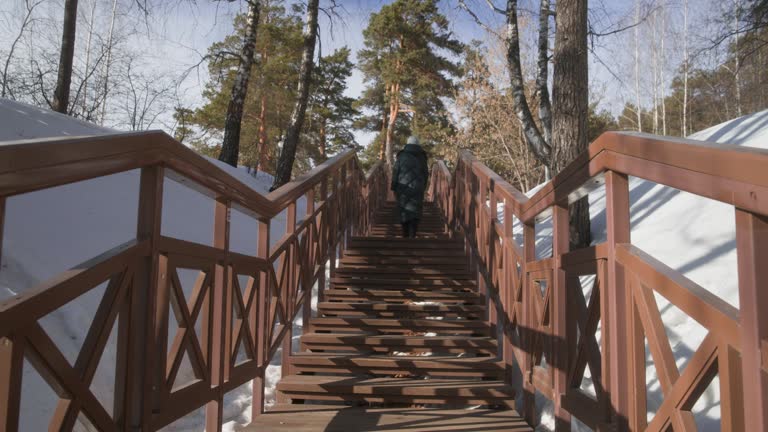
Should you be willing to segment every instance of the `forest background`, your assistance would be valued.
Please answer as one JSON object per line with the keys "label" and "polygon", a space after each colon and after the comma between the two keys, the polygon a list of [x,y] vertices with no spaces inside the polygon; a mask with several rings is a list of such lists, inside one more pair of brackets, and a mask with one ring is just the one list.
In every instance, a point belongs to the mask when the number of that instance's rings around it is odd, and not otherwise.
{"label": "forest background", "polygon": [[[460,149],[466,148],[520,189],[527,190],[544,180],[544,168],[530,152],[515,112],[506,57],[503,16],[490,9],[485,0],[443,1],[322,0],[309,100],[292,173],[302,173],[347,146],[359,148],[367,165],[383,157],[388,136],[395,152],[410,134],[418,134],[432,157],[454,161]],[[753,12],[766,2],[745,0],[594,0],[590,2],[589,141],[605,130],[633,130],[680,137],[729,119],[765,109],[768,103],[768,32],[765,26],[754,26]],[[72,116],[119,130],[162,129],[203,154],[216,157],[220,152],[227,102],[237,66],[237,53],[243,38],[247,1],[79,0],[71,93],[67,111]],[[298,1],[262,0],[249,91],[244,106],[238,163],[252,170],[274,172],[280,147],[296,97],[302,50],[302,29],[306,5]],[[65,3],[61,0],[5,0],[0,5],[0,96],[42,107],[53,106]],[[434,56],[429,66],[434,75],[411,69],[395,121],[387,113],[389,93],[380,80],[386,73],[378,63],[377,39],[394,28],[386,13],[428,14],[433,35],[410,35],[413,40],[423,37]],[[524,85],[536,113],[536,54],[541,2],[524,0],[518,3]],[[553,47],[555,27],[551,16],[549,50]],[[435,10],[416,10],[426,4]]]}

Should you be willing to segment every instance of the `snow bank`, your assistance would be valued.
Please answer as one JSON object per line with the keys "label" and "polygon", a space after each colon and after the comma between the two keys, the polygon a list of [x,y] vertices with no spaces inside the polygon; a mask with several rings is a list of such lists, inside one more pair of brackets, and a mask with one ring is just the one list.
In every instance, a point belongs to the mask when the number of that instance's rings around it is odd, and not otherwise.
{"label": "snow bank", "polygon": [[[60,272],[134,238],[138,197],[138,170],[8,198],[0,274],[0,300],[22,292]],[[733,209],[726,205],[633,177],[630,182],[632,238],[634,244],[732,304],[738,307],[734,219]],[[0,142],[20,139],[111,134],[118,132],[35,107],[0,99]],[[214,201],[174,181],[165,179],[162,234],[210,246]],[[103,290],[103,285],[41,320],[44,327],[70,361],[76,356]],[[701,131],[690,138],[768,149],[768,110]],[[53,393],[28,363],[25,364],[21,430],[44,430],[57,400]],[[703,328],[661,298],[656,296],[679,367],[683,368],[705,335]],[[257,243],[256,220],[233,210],[231,244],[232,251],[254,255]],[[113,334],[91,388],[109,411],[115,357]],[[719,391],[715,381],[694,409],[700,431],[719,430]],[[227,430],[248,421],[251,391],[248,384],[227,395]],[[599,190],[590,195],[593,234],[596,242],[605,240],[605,191]],[[273,180],[263,172],[255,176],[241,169],[210,160],[246,185],[264,194]],[[536,227],[536,248],[539,258],[551,254],[551,220],[542,220]],[[649,357],[647,377],[649,406],[652,412],[660,404],[661,392]],[[167,430],[202,430],[202,410],[180,420]],[[551,406],[538,397],[542,413],[538,430],[546,430],[554,425]],[[267,397],[271,399],[279,374],[278,357],[267,370]],[[285,214],[273,218],[271,235],[274,242],[281,238],[285,228]],[[187,290],[196,275],[194,271],[181,271],[179,275]],[[515,241],[522,242],[522,227],[515,223]],[[582,282],[586,296],[592,289],[588,276]],[[88,430],[87,420],[82,417],[77,430]],[[305,203],[299,201],[297,213],[303,216]],[[587,378],[582,386],[589,391],[591,384]],[[180,379],[191,376],[183,371]]]}
{"label": "snow bank", "polygon": [[[735,236],[735,214],[732,206],[631,176],[629,185],[630,191],[631,240],[633,244],[734,306],[739,307]],[[657,293],[656,299],[678,367],[682,371],[706,335],[707,330]],[[692,139],[768,149],[768,110],[745,116],[704,130],[687,137]],[[719,383],[716,378],[693,409],[699,430],[703,432],[719,431],[720,409]],[[606,240],[605,191],[604,186],[589,195],[593,244]],[[647,348],[646,373],[649,420],[664,400],[650,353]],[[550,217],[536,223],[536,256],[540,259],[552,254],[552,226]],[[538,430],[546,431],[555,429],[552,405],[539,395],[536,406],[542,411]],[[584,277],[582,286],[586,299],[591,293],[594,277]],[[515,241],[522,246],[522,227],[516,219],[514,229]],[[594,394],[591,379],[587,376],[582,384],[582,390]],[[525,195],[531,196],[543,185],[539,185]],[[573,426],[574,430],[590,430],[585,426]],[[503,215],[503,207],[499,206],[499,215]],[[596,334],[600,341],[600,328]]]}
{"label": "snow bank", "polygon": [[[139,170],[125,172],[12,197],[7,202],[0,268],[0,300],[19,294],[72,267],[135,238],[139,184]],[[11,140],[69,136],[92,136],[120,133],[59,114],[0,98],[0,145]],[[163,235],[211,246],[215,201],[167,177],[164,184],[162,226]],[[104,284],[41,319],[41,324],[71,363],[75,360],[105,289]],[[20,430],[44,430],[57,401],[52,391],[30,364],[25,363]],[[258,238],[256,219],[233,209],[231,217],[230,249],[241,254],[255,255]],[[111,411],[116,351],[114,329],[91,388],[107,410]],[[274,178],[266,173],[249,173],[243,168],[235,168],[214,159],[210,161],[249,187],[263,194],[267,194]],[[229,420],[243,420],[250,403],[252,390],[247,385],[228,394],[228,407],[224,412]],[[286,218],[284,212],[271,219],[271,240],[274,245],[284,235]],[[167,430],[191,430],[203,423],[200,411],[185,418]],[[267,397],[272,399],[276,382],[279,378],[279,356],[267,371]],[[197,271],[179,268],[179,276],[186,295],[190,295]],[[189,363],[182,365],[177,383],[188,382],[193,376]],[[297,213],[300,219],[305,213],[306,203],[302,197],[297,203]],[[76,430],[92,430],[82,414]],[[177,326],[171,314],[169,332],[171,339]]]}

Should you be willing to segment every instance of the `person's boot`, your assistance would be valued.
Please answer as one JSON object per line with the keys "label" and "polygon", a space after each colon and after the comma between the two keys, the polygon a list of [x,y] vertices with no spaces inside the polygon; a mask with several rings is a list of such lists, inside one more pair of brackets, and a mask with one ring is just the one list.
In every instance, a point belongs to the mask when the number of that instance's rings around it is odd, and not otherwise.
{"label": "person's boot", "polygon": [[412,238],[416,238],[417,229],[418,225],[418,220],[415,219],[410,221],[409,226],[409,237]]}

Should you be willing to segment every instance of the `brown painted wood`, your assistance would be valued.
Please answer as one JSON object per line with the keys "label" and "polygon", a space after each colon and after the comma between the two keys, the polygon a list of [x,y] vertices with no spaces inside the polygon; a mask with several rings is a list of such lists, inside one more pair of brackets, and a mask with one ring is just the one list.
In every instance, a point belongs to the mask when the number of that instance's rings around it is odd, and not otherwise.
{"label": "brown painted wood", "polygon": [[434,378],[426,380],[415,380],[408,378],[367,378],[323,376],[305,376],[296,375],[282,378],[276,389],[290,397],[299,399],[338,400],[354,400],[402,402],[411,401],[415,403],[445,403],[466,404],[479,402],[484,404],[505,403],[514,398],[514,389],[502,381],[482,381],[463,379]]}
{"label": "brown painted wood", "polygon": [[637,392],[626,385],[631,370],[627,340],[629,333],[626,316],[635,316],[627,313],[632,304],[632,296],[627,287],[626,274],[617,260],[616,245],[630,242],[629,181],[627,175],[610,171],[605,174],[607,237],[608,253],[606,287],[604,300],[608,306],[608,313],[605,319],[610,325],[603,324],[603,339],[608,341],[607,350],[607,370],[605,386],[609,389],[612,415],[612,419],[619,432],[628,430],[628,411]]}
{"label": "brown painted wood", "polygon": [[523,422],[514,410],[496,410],[484,409],[470,410],[427,408],[371,408],[325,405],[277,405],[265,415],[244,429],[243,432],[260,431],[289,432],[347,432],[351,431],[368,432],[399,432],[405,430],[412,432],[483,431],[490,432],[528,432],[533,430]]}
{"label": "brown painted wood", "polygon": [[[409,352],[481,353],[496,362],[499,354],[510,370],[516,360],[523,373],[525,416],[533,422],[533,390],[555,400],[560,419],[579,415],[598,429],[645,428],[644,336],[649,337],[666,398],[647,430],[689,430],[695,427],[689,410],[716,372],[720,374],[723,390],[723,430],[763,430],[768,416],[768,376],[764,370],[768,322],[758,314],[767,304],[760,290],[765,273],[757,264],[765,261],[768,203],[767,151],[629,133],[607,133],[529,200],[467,152],[461,152],[454,175],[440,162],[433,174],[419,240],[399,239],[395,205],[385,203],[387,175],[380,164],[364,175],[352,151],[346,151],[265,198],[162,132],[11,143],[0,148],[0,207],[10,196],[137,168],[142,170],[137,238],[0,305],[0,334],[16,348],[1,353],[17,365],[22,344],[36,367],[62,397],[51,426],[69,428],[80,409],[101,429],[156,429],[201,406],[209,406],[209,430],[220,429],[223,391],[254,377],[254,416],[263,408],[263,369],[279,346],[289,344],[290,326],[271,327],[274,322],[289,323],[308,298],[308,287],[324,281],[323,264],[331,257],[332,289],[322,291],[325,317],[318,320],[317,329],[301,341],[306,349],[384,354],[397,349]],[[741,312],[629,244],[627,175],[634,175],[736,206]],[[268,234],[260,236],[259,258],[229,254],[222,229],[225,211],[218,211],[213,248],[160,236],[162,182],[166,174],[206,195],[261,219],[260,231],[267,232],[269,219],[319,187],[321,200],[269,251]],[[599,186],[603,178],[606,183],[608,242],[573,253],[561,249],[563,235],[558,235],[553,259],[534,260],[532,222],[554,205],[562,206]],[[123,275],[119,289],[108,290],[75,369],[70,368],[36,323],[38,319],[116,275]],[[682,374],[677,374],[653,298],[658,292],[709,330],[709,334]],[[113,424],[87,387],[109,328],[118,323],[118,355]],[[607,271],[598,306],[564,305],[564,268],[582,272],[596,263]],[[585,360],[604,382],[596,382],[599,414],[583,414],[586,403],[563,388],[563,371],[577,374]],[[204,269],[213,277],[212,287],[187,305],[179,297],[177,266]],[[344,334],[340,332],[430,330],[470,334],[478,323],[502,329],[503,339],[457,336]],[[16,398],[10,397],[18,367],[4,365],[0,370],[0,407],[7,413],[3,428],[14,429]],[[179,354],[188,351],[200,381],[172,394],[169,390]],[[598,315],[603,322],[602,354],[587,337],[588,351],[575,349],[569,329],[579,326],[589,334]],[[231,294],[237,265],[259,279],[249,300]],[[448,402],[451,395],[371,395],[364,398],[373,402]],[[169,304],[188,330],[174,336],[170,359],[166,354]],[[407,368],[382,363],[365,366],[351,362],[349,371],[391,371],[405,372]],[[513,216],[526,222],[522,249],[514,243],[509,223]],[[233,369],[236,346],[244,346],[255,358]],[[340,373],[342,365],[305,365],[307,373]],[[435,309],[408,305],[415,300],[439,301],[445,305]],[[354,400],[355,394],[322,394],[318,400]],[[603,413],[604,389],[610,394],[613,423]],[[205,324],[199,347],[193,324],[199,313]],[[533,281],[546,278],[549,290],[543,297]],[[497,217],[494,204],[504,201],[504,225]],[[543,368],[537,364],[545,355],[557,367]],[[445,319],[427,321],[428,313]],[[448,367],[443,373],[465,373]],[[339,354],[315,353],[330,358]]]}
{"label": "brown painted wood", "polygon": [[768,336],[768,318],[764,315],[768,305],[768,294],[765,289],[768,274],[765,265],[768,255],[768,218],[736,208],[736,240],[737,248],[741,334],[743,387],[744,393],[745,426],[747,430],[765,430],[768,426],[768,373],[762,369],[762,343]]}
{"label": "brown painted wood", "polygon": [[0,338],[0,431],[5,432],[14,432],[18,431],[20,412],[23,367],[24,363],[24,340],[20,338]]}

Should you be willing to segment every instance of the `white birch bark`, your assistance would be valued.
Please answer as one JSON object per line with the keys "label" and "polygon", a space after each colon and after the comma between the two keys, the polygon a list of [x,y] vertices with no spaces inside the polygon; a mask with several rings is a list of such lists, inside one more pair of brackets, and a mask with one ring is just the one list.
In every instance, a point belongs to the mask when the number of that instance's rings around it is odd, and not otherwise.
{"label": "white birch bark", "polygon": [[[634,72],[635,84],[636,112],[637,130],[642,133],[642,115],[641,100],[639,78],[640,71],[639,54],[639,25],[636,25],[634,29]],[[635,5],[635,23],[639,22],[640,16],[640,7],[639,0],[636,0]]]}
{"label": "white birch bark", "polygon": [[689,66],[690,57],[689,59],[688,26],[688,0],[683,0],[684,22],[684,60],[683,83],[683,105],[682,128],[682,136],[684,137],[688,135],[688,88]]}
{"label": "white birch bark", "polygon": [[83,113],[88,113],[88,80],[90,76],[89,69],[90,71],[91,52],[91,48],[94,29],[94,22],[97,0],[91,0],[89,27],[86,45],[86,55],[85,72],[84,76],[82,105]]}
{"label": "white birch bark", "polygon": [[107,40],[107,50],[104,71],[104,83],[103,96],[101,110],[100,123],[103,127],[105,123],[106,113],[106,108],[109,90],[109,79],[111,63],[111,58],[113,46],[113,39],[117,8],[117,0],[113,0],[110,24]]}

